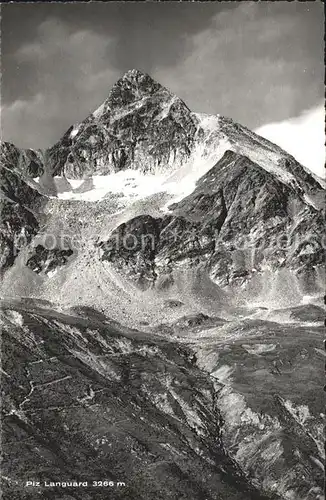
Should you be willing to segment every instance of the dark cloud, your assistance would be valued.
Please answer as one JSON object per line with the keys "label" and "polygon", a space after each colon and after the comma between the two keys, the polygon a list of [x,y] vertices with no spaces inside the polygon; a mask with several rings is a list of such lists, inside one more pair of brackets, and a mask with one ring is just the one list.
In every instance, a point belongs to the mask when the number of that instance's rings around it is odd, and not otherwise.
{"label": "dark cloud", "polygon": [[170,87],[196,111],[224,114],[254,129],[262,124],[282,120],[300,115],[302,111],[312,108],[322,100],[324,91],[323,76],[323,24],[321,20],[322,6],[317,4],[311,6],[297,2],[261,2],[257,3],[243,2],[235,11],[219,13],[212,18],[210,26],[192,37],[192,49],[186,58],[170,71],[158,68],[156,75],[161,82]]}
{"label": "dark cloud", "polygon": [[52,143],[73,123],[82,119],[102,102],[116,79],[133,66],[147,72],[176,93],[194,110],[228,115],[252,128],[298,115],[304,110],[316,105],[323,96],[323,32],[322,5],[317,2],[226,2],[195,3],[189,2],[132,3],[124,2],[81,4],[15,4],[2,6],[2,78],[3,137],[22,146],[43,147]]}
{"label": "dark cloud", "polygon": [[229,10],[237,6],[229,3],[225,4],[175,3],[131,3],[125,2],[93,3],[67,4],[54,3],[48,4],[39,4],[6,5],[2,6],[3,15],[2,22],[2,62],[5,69],[2,99],[6,102],[13,100],[24,91],[24,95],[33,95],[33,83],[35,75],[35,66],[21,61],[17,67],[15,53],[18,47],[33,39],[38,34],[39,26],[49,19],[57,19],[59,24],[63,23],[70,32],[88,30],[100,35],[107,36],[115,42],[107,56],[106,63],[123,73],[133,67],[142,68],[149,73],[159,60],[160,67],[174,65],[185,56],[191,43],[187,35],[195,34],[208,26],[213,16],[218,12]]}
{"label": "dark cloud", "polygon": [[33,69],[33,95],[24,95],[7,103],[2,103],[3,136],[20,146],[31,147],[43,147],[54,143],[60,136],[72,123],[82,120],[98,106],[99,102],[107,93],[111,85],[121,76],[117,70],[107,65],[107,55],[114,43],[111,38],[85,29],[73,32],[68,24],[56,18],[49,18],[38,25],[37,36],[30,42],[20,46],[15,53],[15,59],[19,64],[29,64]]}

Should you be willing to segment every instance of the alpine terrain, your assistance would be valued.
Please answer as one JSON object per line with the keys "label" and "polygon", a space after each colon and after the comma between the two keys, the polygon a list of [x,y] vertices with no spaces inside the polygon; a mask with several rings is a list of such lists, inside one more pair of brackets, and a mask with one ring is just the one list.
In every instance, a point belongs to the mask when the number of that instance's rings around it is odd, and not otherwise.
{"label": "alpine terrain", "polygon": [[279,147],[224,116],[193,113],[180,98],[141,71],[130,70],[113,86],[103,104],[82,122],[73,124],[58,142],[46,150],[22,150],[10,143],[1,143],[1,286],[3,458],[2,479],[3,499],[92,500],[106,498],[129,500],[322,500],[324,471],[322,379],[324,352],[322,348],[324,264],[324,183]]}

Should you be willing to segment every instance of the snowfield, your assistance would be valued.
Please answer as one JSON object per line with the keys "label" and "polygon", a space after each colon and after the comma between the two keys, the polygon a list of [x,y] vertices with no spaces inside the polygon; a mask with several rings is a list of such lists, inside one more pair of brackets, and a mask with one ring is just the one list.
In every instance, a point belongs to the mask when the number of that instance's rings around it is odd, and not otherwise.
{"label": "snowfield", "polygon": [[[161,185],[165,180],[163,176],[153,175],[144,175],[135,170],[125,170],[113,174],[102,176],[94,176],[89,179],[83,180],[67,179],[72,188],[71,191],[62,191],[58,190],[58,198],[65,200],[97,201],[102,200],[110,193],[133,199],[143,198],[154,193],[162,191]],[[57,186],[60,177],[55,177],[54,180]],[[84,184],[85,189],[82,188]]]}

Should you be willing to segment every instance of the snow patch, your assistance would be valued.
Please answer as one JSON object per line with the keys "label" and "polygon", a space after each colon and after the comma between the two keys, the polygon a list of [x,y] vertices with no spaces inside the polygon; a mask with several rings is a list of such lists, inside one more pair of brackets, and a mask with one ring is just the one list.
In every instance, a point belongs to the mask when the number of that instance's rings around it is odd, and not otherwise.
{"label": "snow patch", "polygon": [[192,193],[196,187],[197,181],[216,165],[216,164],[223,156],[227,150],[232,150],[232,145],[226,136],[219,131],[219,115],[208,115],[195,113],[195,117],[199,120],[198,136],[196,140],[196,147],[188,162],[175,172],[169,176],[164,185],[166,191],[174,195],[173,200],[168,202],[162,211],[169,212],[169,205],[176,203]]}
{"label": "snow patch", "polygon": [[22,314],[19,313],[19,312],[12,310],[11,311],[7,311],[6,314],[10,321],[22,327],[24,323]]}
{"label": "snow patch", "polygon": [[285,400],[284,403],[285,408],[289,411],[294,418],[302,425],[306,422],[307,419],[311,418],[310,412],[308,406],[304,405],[300,405],[296,406],[289,400]]}
{"label": "snow patch", "polygon": [[93,112],[93,116],[96,118],[99,118],[103,113],[105,107],[105,103],[103,103]]}
{"label": "snow patch", "polygon": [[233,368],[227,365],[224,365],[222,366],[210,374],[212,376],[217,379],[221,382],[224,383],[228,381],[230,381],[230,376],[234,370]]}
{"label": "snow patch", "polygon": [[73,190],[74,190],[80,187],[85,181],[84,179],[80,180],[81,179],[67,179],[68,181],[71,185]]}
{"label": "snow patch", "polygon": [[78,134],[79,130],[79,125],[75,125],[73,128],[73,129],[70,134],[70,138],[73,138]]}
{"label": "snow patch", "polygon": [[171,108],[174,103],[178,101],[178,97],[174,96],[170,100],[166,102],[164,100],[161,104],[161,112],[155,116],[155,121],[161,120],[165,118],[169,115]]}
{"label": "snow patch", "polygon": [[255,354],[257,355],[275,350],[276,346],[276,344],[257,344],[249,345],[243,344],[242,347],[250,354]]}
{"label": "snow patch", "polygon": [[303,197],[304,199],[304,200],[307,204],[311,206],[317,210],[318,210],[318,206],[316,206],[316,205],[310,196],[306,194],[305,193]]}
{"label": "snow patch", "polygon": [[59,270],[55,269],[54,270],[50,270],[47,274],[48,277],[50,278],[54,276],[57,272]]}
{"label": "snow patch", "polygon": [[[135,199],[144,198],[160,191],[164,191],[163,184],[165,177],[161,175],[147,174],[143,174],[136,170],[129,170],[131,169],[103,176],[92,176],[92,187],[84,192],[76,192],[72,191],[58,193],[58,198],[66,200],[95,201],[103,200],[110,193],[118,195],[125,198]],[[81,180],[67,179],[72,186],[74,190],[80,187],[85,180]]]}

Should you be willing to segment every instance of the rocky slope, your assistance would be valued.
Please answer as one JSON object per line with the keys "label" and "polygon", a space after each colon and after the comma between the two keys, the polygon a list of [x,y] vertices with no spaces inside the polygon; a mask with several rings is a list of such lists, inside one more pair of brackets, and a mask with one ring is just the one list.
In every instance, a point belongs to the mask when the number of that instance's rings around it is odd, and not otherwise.
{"label": "rocky slope", "polygon": [[238,321],[227,321],[202,315],[188,317],[160,326],[159,331],[193,350],[196,365],[211,374],[217,394],[217,404],[223,418],[222,435],[231,456],[263,491],[276,492],[284,499],[322,499],[324,452],[323,424],[325,415],[323,401],[320,395],[320,381],[322,376],[324,356],[321,343],[324,314],[324,309],[306,305],[271,312],[267,309],[257,311],[256,318],[246,319],[243,311],[238,311]]}
{"label": "rocky slope", "polygon": [[[2,468],[4,498],[30,499],[39,498],[101,499],[110,494],[116,499],[184,498],[217,500],[322,499],[323,472],[322,425],[322,404],[317,396],[323,357],[317,352],[321,327],[285,326],[267,321],[227,322],[209,317],[187,318],[165,327],[164,334],[152,331],[145,333],[123,327],[91,309],[77,308],[68,314],[56,312],[52,303],[25,301],[2,304],[3,362],[2,366],[3,442],[4,464]],[[87,486],[77,488],[46,486],[44,481],[88,481]],[[110,485],[93,487],[93,481],[110,481]],[[31,479],[41,483],[33,488],[24,486]],[[309,370],[309,386],[301,386]]]}
{"label": "rocky slope", "polygon": [[322,500],[322,462],[321,427],[324,415],[318,395],[322,370],[320,297],[324,286],[324,225],[323,190],[320,182],[284,151],[228,118],[192,113],[182,101],[142,72],[131,70],[116,83],[104,104],[84,121],[71,127],[59,142],[45,152],[20,151],[9,143],[2,144],[1,200],[2,295],[11,298],[2,304],[4,419],[4,498],[94,499],[108,497],[107,489],[24,488],[24,480],[112,480],[113,498],[217,500]]}
{"label": "rocky slope", "polygon": [[[4,290],[19,295],[33,294],[44,298],[57,297],[59,303],[81,275],[86,275],[78,299],[91,306],[105,306],[105,293],[115,294],[115,282],[119,281],[119,290],[130,288],[131,297],[126,297],[125,307],[132,322],[135,291],[128,283],[122,287],[120,283],[125,278],[143,290],[154,290],[153,294],[170,293],[164,300],[181,300],[190,287],[194,289],[187,313],[191,314],[196,302],[200,302],[203,288],[210,289],[210,302],[213,308],[217,287],[231,291],[227,299],[232,302],[266,300],[270,303],[283,295],[285,303],[300,302],[304,296],[319,294],[323,280],[323,189],[318,181],[284,151],[240,125],[225,117],[194,114],[172,93],[139,71],[131,70],[117,82],[100,108],[79,125],[72,128],[52,149],[32,156],[43,162],[38,172],[27,164],[30,153],[22,152],[19,161],[16,148],[4,144],[6,177],[11,177],[4,187],[7,197],[16,202],[43,194],[47,202],[40,232],[34,220],[27,220],[25,200],[21,218],[29,229],[28,244],[37,231],[37,236],[18,261],[12,258],[15,235],[20,234],[21,221],[16,223],[17,229],[8,231],[6,221],[2,231],[6,257],[3,265],[6,270],[16,262],[4,284]],[[38,245],[58,255],[63,251],[74,251],[74,259],[64,259],[51,283],[39,267],[37,281],[27,270],[29,263],[39,259],[34,249]],[[173,286],[180,281],[180,273],[207,276],[188,280],[177,290]],[[146,299],[139,296],[138,308],[147,316]],[[47,233],[56,244],[49,249],[43,240]],[[120,321],[118,299],[116,312],[106,311]],[[266,295],[265,290],[271,280],[273,284]],[[69,242],[64,249],[61,243],[68,238]],[[204,313],[219,313],[211,308]],[[85,265],[90,266],[90,273],[86,272]],[[12,216],[7,206],[8,218]]]}
{"label": "rocky slope", "polygon": [[44,163],[42,151],[35,151],[31,149],[25,150],[17,148],[14,144],[2,141],[0,155],[1,165],[15,171],[17,173],[25,176],[26,177],[38,177],[44,173]]}
{"label": "rocky slope", "polygon": [[[221,286],[241,284],[253,278],[259,279],[265,269],[275,272],[284,270],[293,271],[305,288],[317,281],[318,270],[322,270],[324,261],[324,249],[320,238],[324,225],[323,214],[312,201],[307,203],[304,193],[299,186],[282,181],[275,175],[237,153],[227,151],[219,162],[205,175],[199,179],[193,192],[179,202],[169,206],[169,214],[159,218],[142,215],[123,223],[111,235],[109,240],[101,244],[103,250],[102,259],[112,262],[141,286],[150,286],[161,279],[173,279],[172,273],[178,267],[204,266],[214,282]],[[316,182],[311,180],[310,187],[317,190]]]}
{"label": "rocky slope", "polygon": [[21,248],[29,244],[40,228],[39,220],[43,217],[37,216],[46,199],[40,194],[38,190],[34,189],[25,181],[25,177],[14,164],[2,162],[0,172],[0,209],[1,213],[0,224],[0,241],[1,249],[0,270],[3,271],[12,266]]}
{"label": "rocky slope", "polygon": [[[15,305],[3,304],[2,322],[3,330],[3,416],[4,430],[3,451],[5,460],[3,471],[4,499],[60,498],[63,491],[72,499],[106,498],[110,489],[116,499],[165,499],[169,498],[263,500],[271,497],[261,495],[226,452],[220,437],[223,423],[217,406],[214,386],[208,375],[196,368],[187,349],[170,342],[121,327],[90,311],[81,311],[85,317],[59,314],[43,306],[32,307],[25,303]],[[44,487],[44,481],[88,481],[88,486],[76,489]],[[92,486],[93,481],[110,481],[112,485],[105,488]],[[25,487],[25,483],[32,478],[40,482],[40,487]]]}

